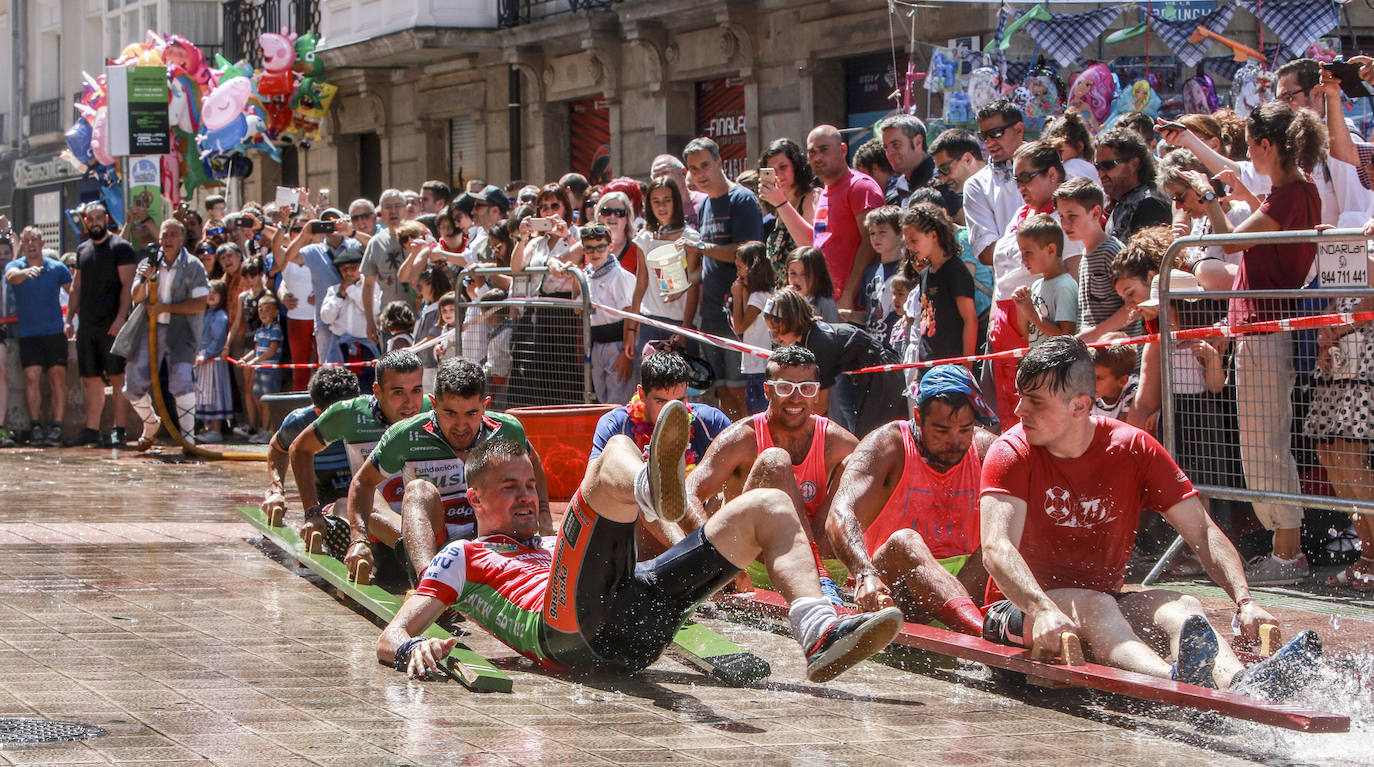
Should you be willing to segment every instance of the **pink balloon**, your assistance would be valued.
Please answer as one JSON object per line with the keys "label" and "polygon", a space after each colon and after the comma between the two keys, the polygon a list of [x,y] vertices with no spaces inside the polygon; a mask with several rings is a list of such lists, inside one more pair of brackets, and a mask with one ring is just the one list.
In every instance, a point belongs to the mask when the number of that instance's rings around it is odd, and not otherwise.
{"label": "pink balloon", "polygon": [[92,137],[90,143],[92,153],[98,163],[102,165],[114,165],[117,161],[115,157],[110,154],[108,142],[109,136],[108,114],[106,109],[102,107],[96,114],[92,127]]}
{"label": "pink balloon", "polygon": [[210,130],[215,130],[223,127],[233,121],[235,117],[242,113],[252,93],[252,84],[247,78],[239,77],[223,81],[204,99],[202,111],[202,124]]}

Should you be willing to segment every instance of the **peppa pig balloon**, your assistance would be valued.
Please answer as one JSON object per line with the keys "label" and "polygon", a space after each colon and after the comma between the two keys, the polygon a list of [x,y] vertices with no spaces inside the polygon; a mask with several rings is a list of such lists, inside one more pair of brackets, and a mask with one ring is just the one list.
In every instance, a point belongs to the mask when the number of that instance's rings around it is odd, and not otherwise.
{"label": "peppa pig balloon", "polygon": [[294,75],[292,68],[296,60],[295,35],[289,33],[289,28],[283,27],[280,34],[274,33],[264,33],[259,38],[259,44],[263,55],[264,71],[260,73],[258,80],[258,92],[264,96],[289,96],[295,89]]}
{"label": "peppa pig balloon", "polygon": [[248,131],[248,122],[246,116],[240,111],[227,123],[216,128],[207,127],[206,131],[199,143],[202,151],[219,152],[229,152],[235,150],[243,141]]}
{"label": "peppa pig balloon", "polygon": [[202,107],[201,122],[209,130],[213,131],[224,127],[234,121],[236,117],[241,117],[244,109],[252,95],[252,83],[246,78],[238,77],[221,82],[205,99]]}

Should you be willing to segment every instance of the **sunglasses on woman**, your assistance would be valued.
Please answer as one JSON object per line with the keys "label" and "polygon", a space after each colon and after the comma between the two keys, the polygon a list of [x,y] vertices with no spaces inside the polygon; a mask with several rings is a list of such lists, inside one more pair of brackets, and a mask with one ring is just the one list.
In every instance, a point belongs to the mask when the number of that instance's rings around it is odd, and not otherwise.
{"label": "sunglasses on woman", "polygon": [[624,218],[628,216],[627,210],[618,208],[603,208],[601,211],[601,215],[619,218]]}

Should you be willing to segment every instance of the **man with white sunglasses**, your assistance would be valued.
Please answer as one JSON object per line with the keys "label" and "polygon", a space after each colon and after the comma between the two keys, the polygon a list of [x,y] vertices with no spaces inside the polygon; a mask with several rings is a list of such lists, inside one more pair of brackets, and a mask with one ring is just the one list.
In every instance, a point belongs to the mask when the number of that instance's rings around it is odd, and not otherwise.
{"label": "man with white sunglasses", "polygon": [[[838,424],[814,412],[820,391],[819,370],[814,354],[802,346],[788,346],[777,349],[768,360],[765,385],[768,407],[764,412],[737,421],[716,438],[687,481],[688,515],[683,527],[703,525],[723,489],[726,502],[747,490],[763,487],[782,490],[790,496],[809,539],[824,593],[838,604],[843,598],[825,566],[825,559],[859,560],[860,553],[836,555],[825,532],[829,508],[844,462],[858,444],[857,438]],[[767,587],[766,573],[756,566],[748,571],[755,584]],[[865,579],[877,575],[876,571],[852,573],[861,589]]]}

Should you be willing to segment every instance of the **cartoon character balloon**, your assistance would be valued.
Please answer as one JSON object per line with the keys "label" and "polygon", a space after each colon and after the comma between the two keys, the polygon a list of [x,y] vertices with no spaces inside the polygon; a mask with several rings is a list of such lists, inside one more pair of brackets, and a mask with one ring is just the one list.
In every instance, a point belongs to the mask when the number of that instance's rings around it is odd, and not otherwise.
{"label": "cartoon character balloon", "polygon": [[118,160],[110,153],[109,136],[108,113],[107,108],[100,108],[92,120],[92,137],[90,143],[92,153],[97,162],[102,165],[114,165]]}
{"label": "cartoon character balloon", "polygon": [[1097,132],[1110,115],[1116,87],[1114,78],[1109,68],[1105,64],[1098,62],[1090,65],[1076,75],[1071,82],[1069,89],[1068,108],[1080,113],[1092,133]]}
{"label": "cartoon character balloon", "polygon": [[1133,112],[1140,112],[1153,118],[1158,116],[1161,103],[1161,99],[1155,92],[1149,81],[1142,78],[1133,82],[1129,88],[1123,88],[1113,105],[1112,112],[1104,127],[1111,127],[1125,114]]}
{"label": "cartoon character balloon", "polygon": [[1220,103],[1215,86],[1210,76],[1202,74],[1191,78],[1185,82],[1182,91],[1183,109],[1184,113],[1195,114],[1210,114],[1220,108]]}
{"label": "cartoon character balloon", "polygon": [[253,92],[251,80],[241,77],[237,77],[222,81],[204,100],[201,115],[202,124],[209,130],[218,130],[235,121],[235,118],[241,116]]}
{"label": "cartoon character balloon", "polygon": [[296,35],[289,33],[288,27],[282,27],[280,33],[264,33],[259,38],[259,43],[263,56],[263,70],[258,79],[258,92],[263,96],[289,96],[295,89],[295,77],[292,70],[296,57]]}

